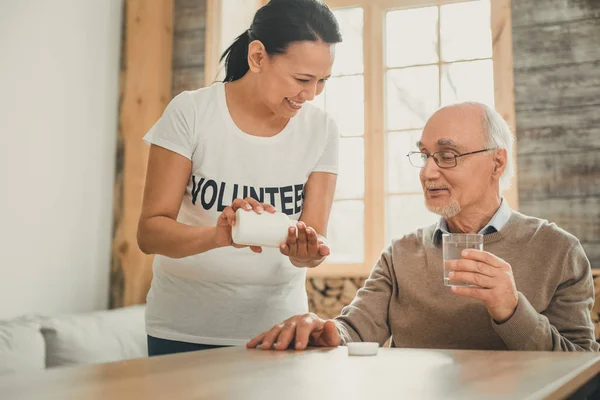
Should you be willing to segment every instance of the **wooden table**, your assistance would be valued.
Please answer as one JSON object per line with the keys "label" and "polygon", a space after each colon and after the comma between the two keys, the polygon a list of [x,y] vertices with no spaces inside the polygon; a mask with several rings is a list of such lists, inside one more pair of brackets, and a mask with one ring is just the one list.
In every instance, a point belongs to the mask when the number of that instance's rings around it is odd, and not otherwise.
{"label": "wooden table", "polygon": [[380,349],[378,356],[366,357],[348,356],[346,347],[330,349],[313,349],[305,351],[268,352],[241,348],[227,348],[97,365],[60,368],[32,373],[26,373],[0,378],[0,399],[129,399],[315,399],[546,399],[562,399],[571,395],[587,384],[586,388],[597,384],[600,371],[600,353],[507,352],[389,349]]}

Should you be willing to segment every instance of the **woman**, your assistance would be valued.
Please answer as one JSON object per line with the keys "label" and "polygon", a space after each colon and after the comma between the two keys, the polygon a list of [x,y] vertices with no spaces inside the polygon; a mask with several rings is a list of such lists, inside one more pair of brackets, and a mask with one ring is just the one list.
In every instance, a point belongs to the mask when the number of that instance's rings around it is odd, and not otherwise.
{"label": "woman", "polygon": [[[324,112],[306,103],[322,92],[332,67],[335,44],[341,41],[338,25],[330,10],[317,0],[273,0],[256,12],[251,28],[238,37],[223,55],[226,66],[225,82],[195,91],[181,93],[171,101],[161,118],[146,135],[145,140],[151,144],[143,204],[138,230],[138,244],[144,253],[156,255],[153,267],[154,276],[147,300],[146,327],[149,355],[156,355],[231,345],[243,345],[247,340],[281,320],[308,311],[305,287],[306,269],[319,266],[330,252],[324,237],[335,190],[338,156],[338,132],[335,124]],[[235,212],[239,207],[259,213],[280,211],[299,221],[279,249],[243,248],[232,241],[231,228],[235,223]]]}

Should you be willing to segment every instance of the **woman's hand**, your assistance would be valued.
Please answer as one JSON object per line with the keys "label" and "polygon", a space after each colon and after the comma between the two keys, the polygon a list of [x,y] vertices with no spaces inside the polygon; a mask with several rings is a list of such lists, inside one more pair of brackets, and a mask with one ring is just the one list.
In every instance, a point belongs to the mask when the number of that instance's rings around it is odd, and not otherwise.
{"label": "woman's hand", "polygon": [[218,247],[232,246],[238,248],[250,247],[253,252],[258,253],[262,253],[262,247],[258,246],[247,246],[235,244],[232,239],[232,228],[235,224],[236,220],[236,211],[241,208],[248,211],[253,210],[257,213],[260,214],[265,211],[271,213],[275,213],[276,211],[272,205],[265,203],[260,203],[254,198],[249,197],[245,199],[235,199],[230,206],[226,207],[218,218],[216,226],[216,237],[215,239]]}
{"label": "woman's hand", "polygon": [[[288,235],[285,243],[280,244],[280,249],[281,253],[289,257],[292,264],[298,267],[302,267],[313,268],[321,264],[331,251],[324,237],[319,235],[312,227],[308,227],[304,222],[300,221],[296,226],[288,228]],[[296,236],[296,230],[298,233]]]}

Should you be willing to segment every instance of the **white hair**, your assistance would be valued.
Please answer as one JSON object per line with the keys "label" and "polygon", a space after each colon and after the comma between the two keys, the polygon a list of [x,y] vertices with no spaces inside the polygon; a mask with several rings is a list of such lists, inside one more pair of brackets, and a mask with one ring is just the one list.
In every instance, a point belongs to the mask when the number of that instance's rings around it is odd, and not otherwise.
{"label": "white hair", "polygon": [[511,182],[515,172],[514,170],[513,149],[514,137],[508,124],[500,114],[493,108],[485,104],[477,102],[465,102],[465,104],[476,106],[482,110],[482,115],[483,131],[485,139],[485,147],[491,148],[505,149],[507,154],[507,162],[504,170],[499,182],[499,188],[501,194],[511,186]]}

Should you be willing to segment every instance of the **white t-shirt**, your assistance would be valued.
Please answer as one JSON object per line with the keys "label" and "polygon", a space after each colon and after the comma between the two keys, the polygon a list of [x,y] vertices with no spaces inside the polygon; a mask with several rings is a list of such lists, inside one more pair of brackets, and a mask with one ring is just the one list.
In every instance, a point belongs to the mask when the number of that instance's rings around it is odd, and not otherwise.
{"label": "white t-shirt", "polygon": [[[210,87],[181,93],[172,100],[161,117],[144,138],[148,142],[178,153],[192,161],[192,171],[177,220],[185,224],[196,226],[214,226],[222,210],[236,198],[255,197],[297,220],[302,210],[304,185],[312,172],[337,173],[339,134],[334,122],[325,112],[307,103],[279,134],[268,138],[252,136],[241,131],[232,120],[226,104],[224,84],[218,84]],[[305,286],[306,269],[293,266],[277,249],[263,248],[263,254],[255,254],[249,248],[237,249],[230,246],[179,259],[156,255],[153,266],[153,281],[147,298],[146,329],[148,335],[165,339],[213,345],[242,345],[249,339],[293,315],[307,312],[308,308]]]}

